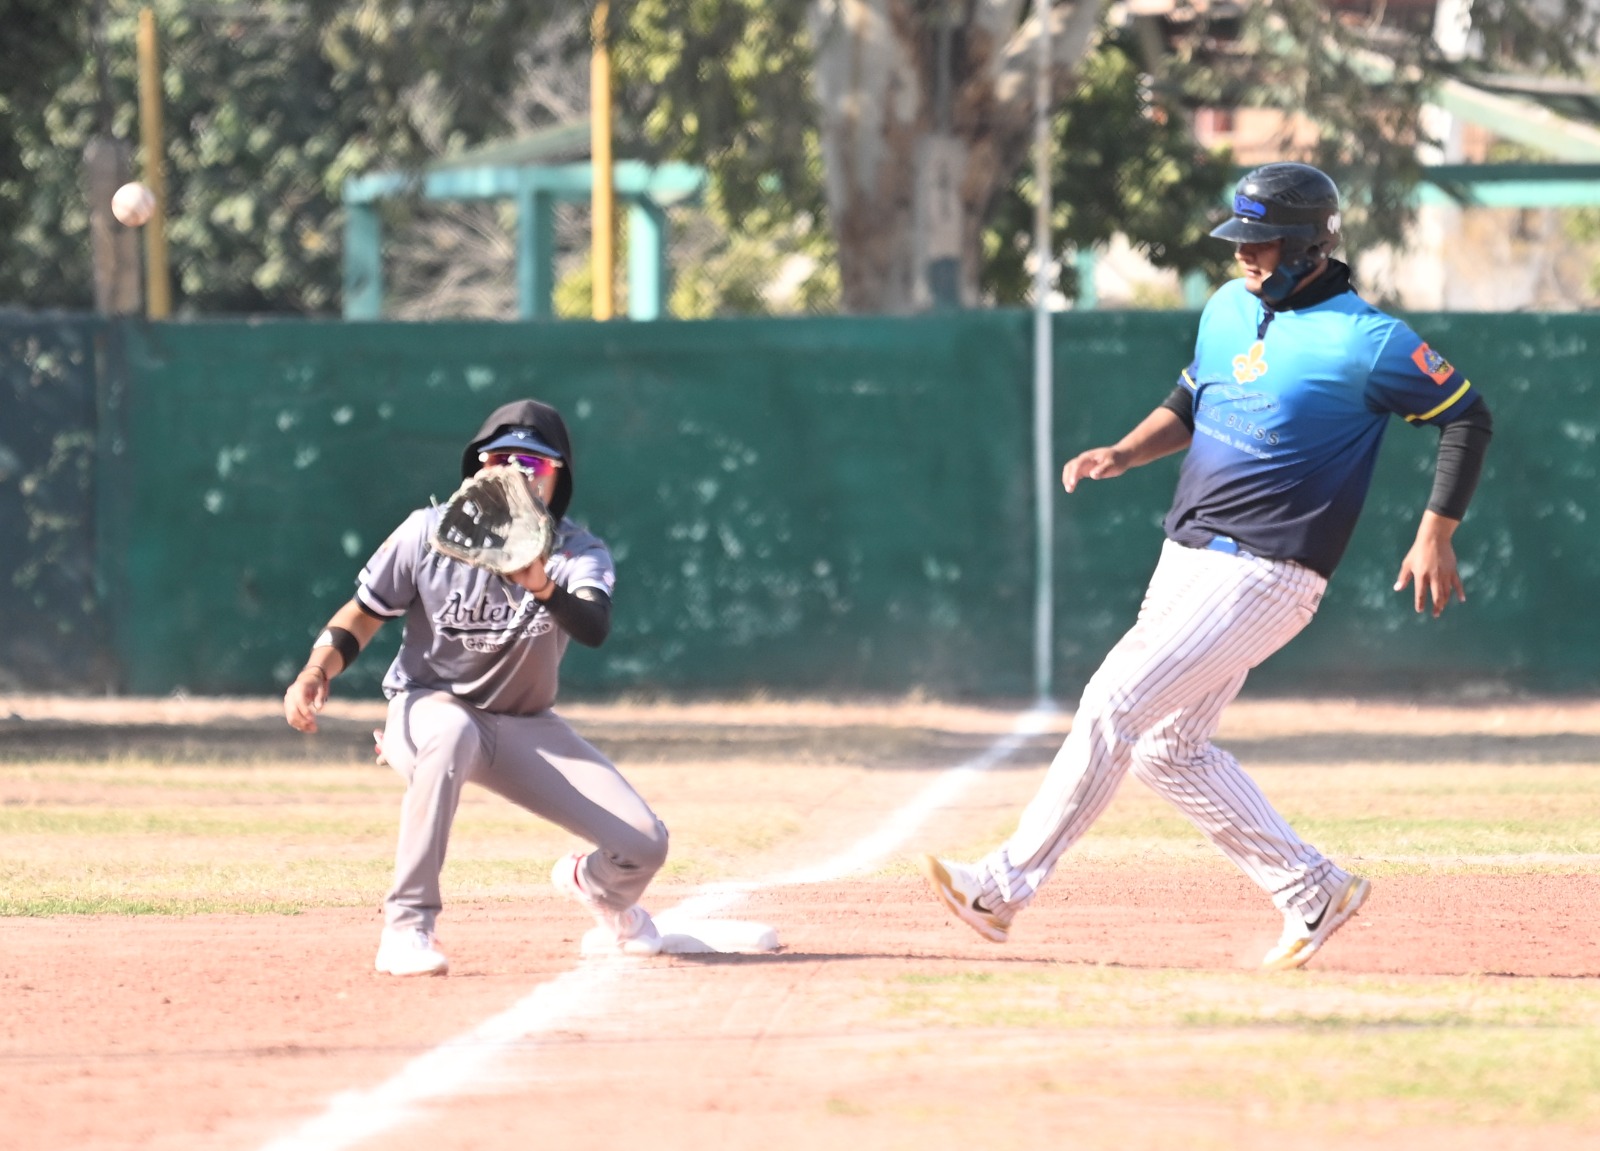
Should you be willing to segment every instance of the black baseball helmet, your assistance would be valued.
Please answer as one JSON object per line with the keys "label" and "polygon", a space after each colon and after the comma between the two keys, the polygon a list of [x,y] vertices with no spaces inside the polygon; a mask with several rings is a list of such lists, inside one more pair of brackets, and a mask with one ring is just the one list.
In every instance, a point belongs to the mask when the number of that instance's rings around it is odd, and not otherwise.
{"label": "black baseball helmet", "polygon": [[1292,162],[1277,162],[1264,165],[1246,174],[1236,187],[1231,218],[1212,230],[1209,235],[1238,243],[1260,242],[1280,238],[1305,241],[1304,251],[1315,249],[1324,256],[1339,244],[1341,224],[1339,190],[1331,178],[1314,166]]}

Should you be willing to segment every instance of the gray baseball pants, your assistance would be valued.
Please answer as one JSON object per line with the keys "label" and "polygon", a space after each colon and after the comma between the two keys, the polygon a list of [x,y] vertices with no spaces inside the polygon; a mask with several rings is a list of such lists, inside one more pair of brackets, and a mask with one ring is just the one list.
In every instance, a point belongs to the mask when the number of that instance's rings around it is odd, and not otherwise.
{"label": "gray baseball pants", "polygon": [[432,932],[441,906],[440,877],[462,788],[470,780],[596,845],[582,872],[586,890],[601,903],[619,911],[636,903],[666,858],[669,836],[665,826],[606,756],[582,739],[553,710],[526,717],[486,713],[444,692],[418,690],[390,700],[383,742],[384,759],[407,781],[397,847],[394,884],[385,901],[386,922],[391,928],[419,927]]}

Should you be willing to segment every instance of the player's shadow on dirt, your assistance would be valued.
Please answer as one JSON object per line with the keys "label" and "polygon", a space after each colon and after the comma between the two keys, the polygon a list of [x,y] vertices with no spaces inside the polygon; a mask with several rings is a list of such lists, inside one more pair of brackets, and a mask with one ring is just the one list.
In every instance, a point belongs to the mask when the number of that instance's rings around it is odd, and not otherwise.
{"label": "player's shadow on dirt", "polygon": [[[988,753],[996,741],[994,733],[862,725],[840,727],[795,725],[636,724],[600,722],[582,725],[585,736],[620,765],[662,763],[768,760],[797,765],[846,762],[884,769],[941,771]],[[266,760],[373,763],[372,721],[321,717],[318,735],[299,734],[277,717],[223,719],[189,724],[84,722],[0,716],[0,763],[49,759],[94,760],[137,758],[176,762],[224,762]],[[1217,740],[1247,766],[1275,764],[1337,766],[1379,762],[1515,764],[1600,763],[1600,734],[1581,733],[1414,735],[1359,732],[1324,732],[1315,734]],[[1030,770],[1047,764],[1061,743],[1061,735],[1032,737],[997,770]]]}
{"label": "player's shadow on dirt", "polygon": [[[904,960],[913,964],[918,972],[926,972],[930,964],[943,964],[959,970],[968,970],[973,962],[981,962],[985,968],[1051,969],[1055,968],[1116,969],[1132,971],[1206,972],[1257,974],[1265,978],[1279,977],[1244,962],[1198,956],[1187,962],[1168,957],[1144,961],[1033,953],[1017,954],[986,952],[979,957],[964,951],[945,955],[907,954],[897,951],[870,953],[850,952],[784,951],[761,954],[691,954],[671,956],[674,962],[716,966],[826,964]],[[1470,975],[1509,979],[1594,979],[1597,973],[1552,973],[1535,964],[1531,969],[1498,959],[1491,970],[1442,955],[1406,973],[1412,975]],[[1370,967],[1372,974],[1391,974],[1392,963],[1387,961]],[[1347,959],[1341,970],[1352,970]]]}
{"label": "player's shadow on dirt", "polygon": [[[600,722],[580,725],[584,736],[619,764],[708,763],[757,759],[797,764],[852,762],[872,768],[944,769],[981,755],[994,745],[995,734],[865,725],[839,727],[798,725],[626,724]],[[0,716],[0,762],[48,759],[94,760],[136,758],[175,762],[224,762],[272,759],[298,761],[373,762],[372,722],[321,716],[317,735],[296,732],[279,717],[232,718],[185,724],[143,723],[99,723]],[[1058,736],[1037,737],[1007,764],[1030,766],[1047,761],[1059,745]]]}
{"label": "player's shadow on dirt", "polygon": [[312,736],[292,730],[282,719],[240,719],[179,725],[161,724],[84,723],[62,720],[29,720],[14,716],[0,721],[0,763],[43,759],[96,760],[134,758],[183,763],[252,760],[361,761],[373,763],[372,722],[321,719],[321,733]]}
{"label": "player's shadow on dirt", "polygon": [[[991,751],[999,736],[991,732],[955,732],[935,729],[861,725],[838,726],[652,725],[643,727],[615,724],[584,725],[585,736],[618,762],[695,762],[749,758],[795,762],[837,762],[843,760],[869,767],[926,768],[942,770]],[[1059,735],[1032,737],[1018,754],[1025,757],[1052,756],[1061,743]]]}
{"label": "player's shadow on dirt", "polygon": [[[972,963],[974,957],[965,952],[947,955],[907,954],[896,949],[879,952],[829,952],[784,950],[774,953],[711,953],[677,954],[670,957],[675,963],[691,963],[710,966],[737,965],[784,965],[818,963],[832,964],[868,961],[878,962],[902,960],[922,967],[933,961],[959,965]],[[1175,963],[1169,960],[1134,963],[1033,954],[1006,954],[983,954],[980,961],[986,965],[1009,965],[1023,967],[1053,966],[1120,967],[1143,969],[1197,970],[1232,970],[1233,966],[1199,961],[1191,964]]]}
{"label": "player's shadow on dirt", "polygon": [[885,953],[794,952],[786,950],[772,953],[701,953],[675,954],[670,957],[673,962],[713,966],[728,965],[780,965],[802,963],[869,961],[879,961],[893,957]]}
{"label": "player's shadow on dirt", "polygon": [[1546,733],[1526,735],[1457,734],[1453,735],[1415,735],[1336,732],[1307,735],[1232,740],[1220,739],[1216,742],[1249,766],[1277,763],[1333,766],[1392,762],[1425,765],[1433,763],[1469,763],[1491,765],[1529,765],[1567,763],[1600,763],[1600,734],[1574,733]]}

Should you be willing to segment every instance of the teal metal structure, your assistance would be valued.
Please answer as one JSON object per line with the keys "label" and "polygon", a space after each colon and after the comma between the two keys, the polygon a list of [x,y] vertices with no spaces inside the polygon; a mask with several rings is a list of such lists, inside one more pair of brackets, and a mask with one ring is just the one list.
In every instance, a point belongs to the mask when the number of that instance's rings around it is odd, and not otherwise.
{"label": "teal metal structure", "polygon": [[[369,173],[346,180],[342,193],[345,215],[343,315],[348,320],[376,320],[382,317],[383,294],[381,202],[386,199],[419,194],[429,200],[511,199],[517,206],[517,291],[520,319],[553,319],[554,261],[553,220],[556,201],[589,201],[594,175],[589,162],[556,165],[477,165],[437,168],[417,175],[389,172]],[[619,161],[613,165],[615,194],[628,208],[628,316],[636,321],[663,318],[669,285],[667,208],[696,199],[704,189],[707,175],[701,167],[679,163],[650,165],[637,161]]]}
{"label": "teal metal structure", "polygon": [[[1425,168],[1413,194],[1420,206],[1443,206],[1538,209],[1600,206],[1600,162],[1522,162],[1516,163],[1435,165]],[[1082,292],[1074,305],[1075,310],[1095,310],[1098,306],[1092,282],[1098,255],[1092,249],[1075,254]],[[1213,288],[1203,274],[1190,272],[1181,279],[1183,307],[1189,310],[1202,309]],[[1243,175],[1249,168],[1241,167],[1236,174]]]}
{"label": "teal metal structure", "polygon": [[1417,190],[1418,202],[1424,205],[1455,204],[1459,206],[1507,208],[1587,207],[1600,204],[1600,163],[1529,163],[1439,165],[1426,168]]}

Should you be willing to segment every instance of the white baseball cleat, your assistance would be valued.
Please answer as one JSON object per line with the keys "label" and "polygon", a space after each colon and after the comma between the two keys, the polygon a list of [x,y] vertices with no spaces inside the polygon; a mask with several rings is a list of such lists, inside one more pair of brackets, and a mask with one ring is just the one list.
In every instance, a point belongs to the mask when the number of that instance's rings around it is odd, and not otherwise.
{"label": "white baseball cleat", "polygon": [[1357,913],[1370,893],[1370,881],[1356,876],[1349,876],[1342,887],[1335,889],[1315,920],[1307,920],[1297,912],[1286,912],[1284,932],[1278,943],[1264,958],[1262,968],[1269,970],[1285,970],[1303,966],[1336,930]]}
{"label": "white baseball cleat", "polygon": [[386,928],[382,932],[380,944],[375,961],[375,970],[380,973],[398,976],[443,975],[448,972],[449,963],[432,933],[422,928]]}
{"label": "white baseball cleat", "polygon": [[582,888],[577,875],[586,853],[574,852],[557,859],[552,871],[552,882],[559,891],[583,905],[596,919],[598,927],[586,933],[582,946],[583,955],[618,954],[636,956],[654,956],[662,951],[662,938],[651,916],[642,906],[635,904],[622,911],[615,911],[598,902]]}
{"label": "white baseball cleat", "polygon": [[981,904],[981,882],[964,866],[925,854],[921,861],[921,869],[938,897],[956,917],[992,942],[1007,942],[1011,916],[1003,907],[992,910]]}

